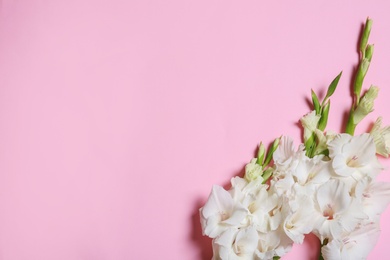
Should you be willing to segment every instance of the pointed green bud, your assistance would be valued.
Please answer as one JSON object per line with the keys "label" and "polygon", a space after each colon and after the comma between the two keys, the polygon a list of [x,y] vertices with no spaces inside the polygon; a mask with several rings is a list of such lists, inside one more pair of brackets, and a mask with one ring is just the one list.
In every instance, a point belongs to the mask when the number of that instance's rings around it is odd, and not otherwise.
{"label": "pointed green bud", "polygon": [[323,101],[323,106],[324,104],[327,100],[328,98],[332,96],[337,86],[339,81],[342,74],[342,70],[331,83],[328,88],[327,93]]}
{"label": "pointed green bud", "polygon": [[366,46],[368,42],[368,40],[370,33],[372,25],[372,20],[368,18],[367,18],[363,32],[360,44],[360,50],[363,54],[365,52]]}
{"label": "pointed green bud", "polygon": [[378,87],[372,86],[371,86],[364,96],[362,98],[353,114],[353,123],[356,125],[367,115],[373,111],[374,105],[374,101],[378,95],[379,89]]}
{"label": "pointed green bud", "polygon": [[367,73],[370,63],[369,59],[363,58],[358,68],[358,70],[356,76],[354,92],[356,96],[358,101],[360,100],[360,96],[363,83],[363,81]]}
{"label": "pointed green bud", "polygon": [[267,168],[269,169],[265,170],[262,176],[263,180],[263,184],[266,183],[268,179],[272,176],[274,169],[272,168]]}
{"label": "pointed green bud", "polygon": [[311,93],[313,105],[317,115],[321,114],[320,113],[320,103],[317,96],[313,90],[311,90]]}
{"label": "pointed green bud", "polygon": [[261,142],[258,149],[257,160],[257,164],[262,165],[263,165],[266,150],[265,147],[262,142]]}
{"label": "pointed green bud", "polygon": [[370,62],[371,62],[374,50],[374,46],[373,44],[371,45],[367,45],[365,53],[365,58]]}
{"label": "pointed green bud", "polygon": [[323,131],[326,127],[328,121],[328,117],[330,108],[330,99],[325,105],[322,111],[321,117],[318,123],[318,129],[322,130]]}
{"label": "pointed green bud", "polygon": [[280,142],[280,138],[277,138],[273,143],[269,150],[268,149],[267,155],[265,161],[263,165],[265,166],[269,164],[272,158],[273,154],[277,148]]}

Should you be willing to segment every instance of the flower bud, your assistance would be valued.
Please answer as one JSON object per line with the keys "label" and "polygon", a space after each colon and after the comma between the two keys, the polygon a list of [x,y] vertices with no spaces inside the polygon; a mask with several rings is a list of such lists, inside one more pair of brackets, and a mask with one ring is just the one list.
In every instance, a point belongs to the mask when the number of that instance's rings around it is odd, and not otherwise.
{"label": "flower bud", "polygon": [[368,40],[370,33],[372,25],[372,20],[368,18],[367,18],[364,29],[361,40],[360,45],[360,50],[363,54],[365,50],[368,42]]}
{"label": "flower bud", "polygon": [[364,79],[368,71],[370,65],[370,61],[366,58],[363,58],[358,68],[358,70],[356,76],[354,91],[355,94],[358,99],[360,98],[360,95]]}
{"label": "flower bud", "polygon": [[374,101],[376,98],[378,94],[379,88],[374,86],[371,86],[359,103],[355,111],[354,110],[353,121],[356,126],[366,115],[373,111],[374,105]]}
{"label": "flower bud", "polygon": [[265,149],[265,145],[264,147],[263,143],[260,143],[258,150],[257,159],[257,164],[262,165],[263,165],[265,154],[266,150]]}
{"label": "flower bud", "polygon": [[326,150],[327,148],[327,141],[326,137],[322,131],[318,129],[316,129],[315,132],[315,134],[317,138],[317,144],[316,148],[315,155],[317,155]]}
{"label": "flower bud", "polygon": [[269,150],[268,150],[266,158],[263,165],[266,166],[268,165],[273,157],[273,154],[279,145],[280,141],[280,138],[276,138]]}
{"label": "flower bud", "polygon": [[269,169],[265,170],[262,176],[263,180],[263,183],[266,183],[268,179],[272,176],[274,169],[272,168],[267,168]]}
{"label": "flower bud", "polygon": [[316,115],[316,111],[312,111],[301,118],[300,121],[302,125],[304,128],[304,140],[306,141],[310,138],[317,127],[318,123],[320,119],[320,115]]}
{"label": "flower bud", "polygon": [[249,182],[250,182],[256,179],[263,174],[262,168],[263,167],[258,164],[257,163],[257,158],[253,158],[250,163],[248,163],[245,167],[245,174],[244,178]]}
{"label": "flower bud", "polygon": [[373,55],[374,48],[374,45],[367,45],[365,55],[365,57],[370,63]]}
{"label": "flower bud", "polygon": [[381,128],[382,123],[382,119],[383,118],[379,117],[374,124],[374,125],[370,132],[371,136],[373,137],[376,148],[376,153],[381,155],[385,157],[388,157],[390,153],[390,126],[387,126],[383,128]]}

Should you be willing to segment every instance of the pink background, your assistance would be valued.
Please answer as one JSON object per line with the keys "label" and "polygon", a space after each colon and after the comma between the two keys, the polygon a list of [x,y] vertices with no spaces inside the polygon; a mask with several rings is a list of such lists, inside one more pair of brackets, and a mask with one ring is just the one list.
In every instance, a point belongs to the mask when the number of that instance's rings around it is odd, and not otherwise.
{"label": "pink background", "polygon": [[[206,200],[213,184],[226,185],[232,176],[242,173],[244,165],[253,157],[259,140],[267,144],[283,133],[300,140],[299,118],[310,110],[305,100],[310,97],[310,87],[322,94],[333,78],[343,69],[344,73],[332,102],[329,129],[340,131],[343,113],[350,107],[349,90],[351,76],[358,59],[356,48],[360,29],[367,15],[375,20],[370,42],[375,43],[375,53],[365,84],[365,89],[372,83],[382,87],[372,119],[383,114],[385,124],[390,124],[390,16],[387,1],[294,1],[280,3],[273,1],[96,1],[2,0],[0,18],[0,260],[159,259],[211,259],[210,240],[201,236],[198,209]],[[383,214],[381,238],[369,259],[383,259],[388,257],[390,236],[390,209]],[[303,245],[294,247],[293,252],[283,259],[314,259],[316,245],[311,239]],[[366,120],[356,132],[365,131],[371,120]],[[390,168],[380,178],[390,182]],[[389,168],[390,161],[382,161]]]}

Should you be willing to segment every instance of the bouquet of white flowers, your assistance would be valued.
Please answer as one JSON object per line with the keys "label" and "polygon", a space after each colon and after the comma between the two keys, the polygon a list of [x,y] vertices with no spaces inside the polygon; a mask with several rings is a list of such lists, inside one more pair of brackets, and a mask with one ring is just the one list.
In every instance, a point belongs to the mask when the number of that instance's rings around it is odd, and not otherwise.
{"label": "bouquet of white flowers", "polygon": [[285,136],[276,139],[267,151],[261,142],[256,157],[246,165],[244,178],[238,177],[232,178],[230,191],[215,184],[205,205],[200,210],[200,214],[203,233],[213,239],[214,259],[278,259],[289,251],[294,243],[303,243],[305,234],[314,233],[321,242],[320,259],[365,259],[375,245],[380,232],[379,222],[380,216],[390,201],[390,183],[375,181],[376,177],[383,168],[379,162],[377,155],[388,157],[390,150],[390,127],[381,127],[381,117],[374,124],[370,133],[354,135],[355,129],[359,122],[373,110],[374,101],[378,93],[378,88],[372,85],[366,92],[362,93],[363,80],[368,70],[373,53],[373,45],[368,44],[372,21],[367,18],[360,44],[361,56],[354,83],[353,98],[345,133],[337,133],[325,131],[330,107],[330,98],[335,90],[342,73],[332,81],[322,102],[312,90],[313,111],[302,117],[300,121],[304,130],[303,137],[304,143],[295,148],[292,139]]}

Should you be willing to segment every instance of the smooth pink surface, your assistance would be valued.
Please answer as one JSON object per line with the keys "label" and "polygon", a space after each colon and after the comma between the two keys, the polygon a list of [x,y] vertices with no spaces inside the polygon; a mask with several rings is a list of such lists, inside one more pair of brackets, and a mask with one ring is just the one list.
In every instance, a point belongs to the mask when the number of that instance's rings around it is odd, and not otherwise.
{"label": "smooth pink surface", "polygon": [[[329,128],[340,132],[343,113],[350,107],[349,90],[351,76],[358,59],[356,48],[360,28],[368,15],[375,20],[370,42],[375,43],[375,55],[364,87],[372,83],[382,87],[372,119],[383,114],[385,124],[390,124],[390,5],[385,1],[244,1],[86,1],[2,0],[0,17],[0,260],[157,259],[211,259],[210,240],[201,236],[198,209],[206,200],[213,184],[226,185],[232,176],[242,173],[243,167],[253,156],[259,141],[268,143],[282,134],[289,135],[300,141],[299,118],[310,110],[305,100],[310,96],[310,88],[322,93],[333,78],[343,69],[344,73],[332,102]],[[390,208],[382,217],[382,235],[369,259],[384,259],[388,257],[390,236]],[[314,259],[317,244],[311,239],[282,259]],[[390,167],[380,178],[390,182]],[[357,131],[363,132],[370,123],[368,119]],[[390,161],[383,160],[383,165],[390,166]]]}

